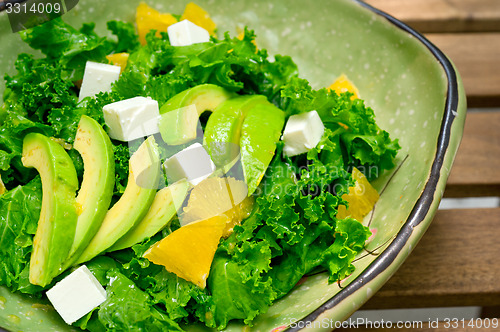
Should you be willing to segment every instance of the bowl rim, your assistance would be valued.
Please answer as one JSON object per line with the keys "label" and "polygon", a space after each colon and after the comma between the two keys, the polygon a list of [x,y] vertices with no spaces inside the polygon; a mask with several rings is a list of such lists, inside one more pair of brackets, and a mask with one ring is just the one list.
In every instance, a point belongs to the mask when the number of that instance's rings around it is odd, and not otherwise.
{"label": "bowl rim", "polygon": [[[404,248],[412,235],[416,226],[426,219],[431,209],[441,176],[441,171],[445,162],[445,156],[450,142],[452,125],[458,114],[459,98],[459,78],[452,63],[443,52],[420,33],[392,16],[360,0],[351,0],[355,3],[369,10],[383,18],[396,27],[410,34],[426,47],[442,67],[447,79],[447,90],[444,111],[437,143],[437,148],[432,161],[431,170],[422,192],[405,222],[394,239],[382,253],[349,284],[311,313],[295,324],[296,327],[289,327],[288,331],[300,331],[311,325],[321,314],[333,308],[360,289],[390,267]],[[373,294],[366,297],[365,302],[370,298]]]}

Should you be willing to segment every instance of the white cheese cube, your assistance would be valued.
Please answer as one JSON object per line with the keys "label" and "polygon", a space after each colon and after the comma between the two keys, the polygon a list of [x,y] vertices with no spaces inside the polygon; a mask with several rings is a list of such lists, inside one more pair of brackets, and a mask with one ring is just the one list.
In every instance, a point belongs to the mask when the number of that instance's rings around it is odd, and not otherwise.
{"label": "white cheese cube", "polygon": [[95,96],[98,92],[107,92],[111,91],[111,87],[112,83],[118,80],[120,74],[121,68],[120,66],[98,63],[90,61],[87,61],[85,67],[84,74],[80,90],[79,97],[79,102],[86,97],[91,97]]}
{"label": "white cheese cube", "polygon": [[170,25],[167,30],[171,46],[184,46],[191,45],[197,43],[209,42],[210,38],[208,31],[202,28],[187,20],[181,20],[183,21]]}
{"label": "white cheese cube", "polygon": [[165,161],[164,167],[169,183],[173,183],[184,178],[194,186],[212,174],[216,168],[209,155],[202,145],[198,143],[195,143],[174,155]]}
{"label": "white cheese cube", "polygon": [[103,106],[104,117],[105,121],[109,128],[109,134],[111,138],[122,141],[128,141],[159,133],[158,120],[159,122],[159,109],[158,102],[148,97],[135,97]]}
{"label": "white cheese cube", "polygon": [[317,112],[315,111],[308,112],[290,116],[285,127],[282,139],[285,143],[283,151],[285,155],[290,156],[290,157],[304,153],[315,147],[319,143],[324,132],[324,126]]}
{"label": "white cheese cube", "polygon": [[55,309],[67,324],[71,324],[84,316],[103,303],[106,299],[106,292],[99,282],[84,264],[45,293]]}

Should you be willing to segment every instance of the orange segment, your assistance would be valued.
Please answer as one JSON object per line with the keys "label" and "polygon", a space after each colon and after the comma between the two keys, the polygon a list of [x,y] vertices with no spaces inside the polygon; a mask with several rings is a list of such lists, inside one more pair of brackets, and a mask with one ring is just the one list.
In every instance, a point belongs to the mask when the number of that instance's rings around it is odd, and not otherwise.
{"label": "orange segment", "polygon": [[348,92],[352,93],[351,99],[358,99],[359,97],[359,91],[355,85],[349,80],[345,74],[342,74],[337,78],[333,84],[328,87],[328,89],[333,90],[338,93],[340,94],[341,93]]}
{"label": "orange segment", "polygon": [[361,222],[366,215],[372,210],[375,204],[379,200],[379,195],[375,188],[372,187],[362,172],[355,168],[353,168],[352,177],[356,182],[354,186],[349,188],[349,193],[341,197],[349,203],[349,208],[347,209],[341,204],[338,209],[337,218],[342,219],[347,217],[351,217]]}
{"label": "orange segment", "polygon": [[122,73],[127,64],[129,56],[129,53],[123,52],[125,53],[119,53],[111,54],[106,56],[107,59],[111,64],[116,65],[121,67],[121,69]]}
{"label": "orange segment", "polygon": [[252,210],[254,200],[252,196],[248,197],[248,190],[244,181],[237,180],[231,177],[212,177],[206,179],[198,184],[191,192],[188,202],[180,219],[183,225],[196,221],[213,217],[219,215],[223,215],[227,217],[228,222],[223,234],[224,238],[231,234],[234,226],[238,224],[250,214]]}
{"label": "orange segment", "polygon": [[163,14],[145,4],[146,3],[141,2],[137,8],[136,13],[136,21],[140,43],[145,46],[146,42],[145,35],[151,30],[156,30],[156,36],[161,37],[160,32],[166,32],[168,27],[173,24],[178,22],[173,15],[169,14]]}
{"label": "orange segment", "polygon": [[234,225],[239,224],[243,218],[248,217],[253,207],[253,197],[248,197],[248,191],[245,182],[237,180],[231,177],[210,177],[201,182],[191,191],[189,200],[180,219],[183,226],[157,243],[145,253],[144,257],[156,264],[163,265],[169,271],[186,280],[193,282],[201,288],[205,288],[212,261],[219,242],[222,236],[227,236],[232,232]]}
{"label": "orange segment", "polygon": [[216,24],[212,20],[207,12],[199,6],[192,2],[191,2],[186,5],[184,12],[179,20],[181,21],[186,19],[195,24],[203,28],[208,31],[210,35],[215,35]]}
{"label": "orange segment", "polygon": [[227,222],[227,216],[217,216],[202,221],[191,223],[178,229],[170,234],[162,240],[153,245],[143,256],[144,257],[155,264],[165,266],[166,270],[175,274],[181,278],[191,282],[204,289],[206,286],[206,280],[209,274],[214,255]]}

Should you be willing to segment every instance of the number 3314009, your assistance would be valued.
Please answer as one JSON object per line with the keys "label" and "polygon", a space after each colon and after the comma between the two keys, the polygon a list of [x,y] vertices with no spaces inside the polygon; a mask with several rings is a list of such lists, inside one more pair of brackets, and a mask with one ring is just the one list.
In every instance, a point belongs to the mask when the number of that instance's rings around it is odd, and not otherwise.
{"label": "number 3314009", "polygon": [[19,13],[28,14],[30,13],[35,14],[48,13],[46,14],[56,13],[56,14],[60,13],[62,9],[61,4],[57,2],[55,3],[45,3],[39,2],[41,3],[34,3],[30,5],[23,3],[5,3],[5,11],[9,14],[13,13],[16,14],[21,14]]}
{"label": "number 3314009", "polygon": [[497,329],[499,326],[499,318],[488,319],[490,318],[480,318],[467,320],[465,319],[450,318],[446,318],[442,321],[445,329],[451,328],[455,329],[460,328],[464,329],[465,328],[486,328],[486,329],[490,328]]}

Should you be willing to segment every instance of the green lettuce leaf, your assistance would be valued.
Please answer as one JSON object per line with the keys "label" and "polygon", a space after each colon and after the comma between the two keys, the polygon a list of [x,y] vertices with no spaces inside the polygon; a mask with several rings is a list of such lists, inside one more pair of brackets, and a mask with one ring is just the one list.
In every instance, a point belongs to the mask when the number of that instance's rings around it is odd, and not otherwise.
{"label": "green lettuce leaf", "polygon": [[106,289],[107,295],[107,299],[100,307],[98,313],[98,318],[107,331],[125,331],[129,330],[144,331],[183,331],[178,324],[167,315],[152,304],[149,295],[139,288],[129,279],[115,269],[107,271],[107,277],[109,281]]}
{"label": "green lettuce leaf", "polygon": [[23,138],[27,133],[35,131],[50,135],[54,133],[52,128],[48,126],[30,120],[21,115],[9,111],[5,122],[0,127],[0,173],[2,176],[2,180],[8,188],[11,188],[28,183],[36,174],[35,170],[25,168],[22,164],[21,159],[23,143]]}
{"label": "green lettuce leaf", "polygon": [[44,24],[20,32],[21,38],[33,48],[39,50],[49,58],[54,59],[60,63],[64,69],[64,77],[74,81],[82,79],[86,61],[106,62],[105,57],[112,49],[113,45],[106,38],[100,37],[93,31],[95,24],[84,24],[80,30],[75,29],[68,24],[63,22],[61,18],[56,18]]}
{"label": "green lettuce leaf", "polygon": [[33,285],[29,283],[29,261],[32,249],[32,239],[35,234],[40,213],[42,196],[41,182],[39,176],[24,186],[19,186],[0,196],[0,285],[4,285],[15,291],[19,291],[23,293],[35,294],[41,291],[41,287]]}
{"label": "green lettuce leaf", "polygon": [[334,282],[343,279],[348,276],[354,271],[354,267],[351,262],[362,249],[371,232],[358,221],[352,218],[347,218],[342,220],[338,220],[335,226],[335,239],[333,244],[325,250],[321,251],[320,257],[323,259],[321,265],[327,268],[330,273],[329,282]]}
{"label": "green lettuce leaf", "polygon": [[252,261],[244,260],[249,264],[245,267],[244,263],[239,263],[230,257],[223,254],[219,254],[215,258],[212,264],[210,275],[207,281],[207,285],[210,290],[215,306],[215,311],[214,316],[218,329],[224,329],[229,321],[235,319],[241,319],[247,324],[251,324],[252,320],[259,314],[267,311],[272,302],[277,297],[269,283],[258,283],[259,287],[256,289],[254,278],[248,274],[249,270],[256,266],[255,258],[258,261],[266,260],[255,256]]}
{"label": "green lettuce leaf", "polygon": [[138,37],[135,31],[135,26],[131,23],[114,20],[107,22],[107,27],[117,38],[117,44],[113,47],[115,53],[127,52],[129,53],[137,49],[140,45]]}
{"label": "green lettuce leaf", "polygon": [[26,116],[29,120],[46,123],[48,113],[53,109],[61,109],[65,106],[74,107],[76,104],[76,93],[72,90],[73,84],[62,78],[62,68],[55,60],[47,59],[34,59],[32,55],[24,54],[20,54],[15,63],[17,74],[13,76],[6,75],[6,86],[9,90],[9,95],[4,96],[8,105],[16,105],[8,109],[20,115]]}
{"label": "green lettuce leaf", "polygon": [[375,121],[375,115],[373,110],[365,105],[363,101],[359,99],[351,100],[351,93],[338,94],[327,89],[313,90],[305,79],[293,77],[281,88],[281,97],[278,102],[279,106],[289,115],[297,114],[313,110],[317,111],[326,127],[336,133],[340,137],[334,141],[339,145],[337,155],[341,150],[345,165],[375,169],[377,172],[370,172],[368,179],[372,180],[381,175],[383,171],[391,169],[395,166],[394,159],[400,147],[397,140],[391,140],[389,133],[379,128]]}
{"label": "green lettuce leaf", "polygon": [[[298,76],[297,67],[290,57],[277,55],[274,62],[269,62],[266,50],[257,50],[253,42],[255,36],[253,31],[245,30],[244,39],[232,38],[227,34],[221,40],[213,39],[214,43],[202,43],[179,47],[172,47],[165,35],[161,38],[156,38],[153,32],[146,35],[147,45],[139,48],[130,55],[127,67],[120,80],[116,83],[118,91],[127,91],[131,94],[153,96],[158,90],[159,85],[154,83],[147,86],[151,78],[164,76],[174,83],[169,86],[163,86],[160,101],[160,105],[182,88],[208,83],[216,84],[230,90],[245,94],[264,94],[272,101],[279,95],[280,87],[291,78]],[[161,83],[167,82],[165,77]],[[172,92],[166,94],[167,89]],[[171,85],[177,85],[171,89]]]}

